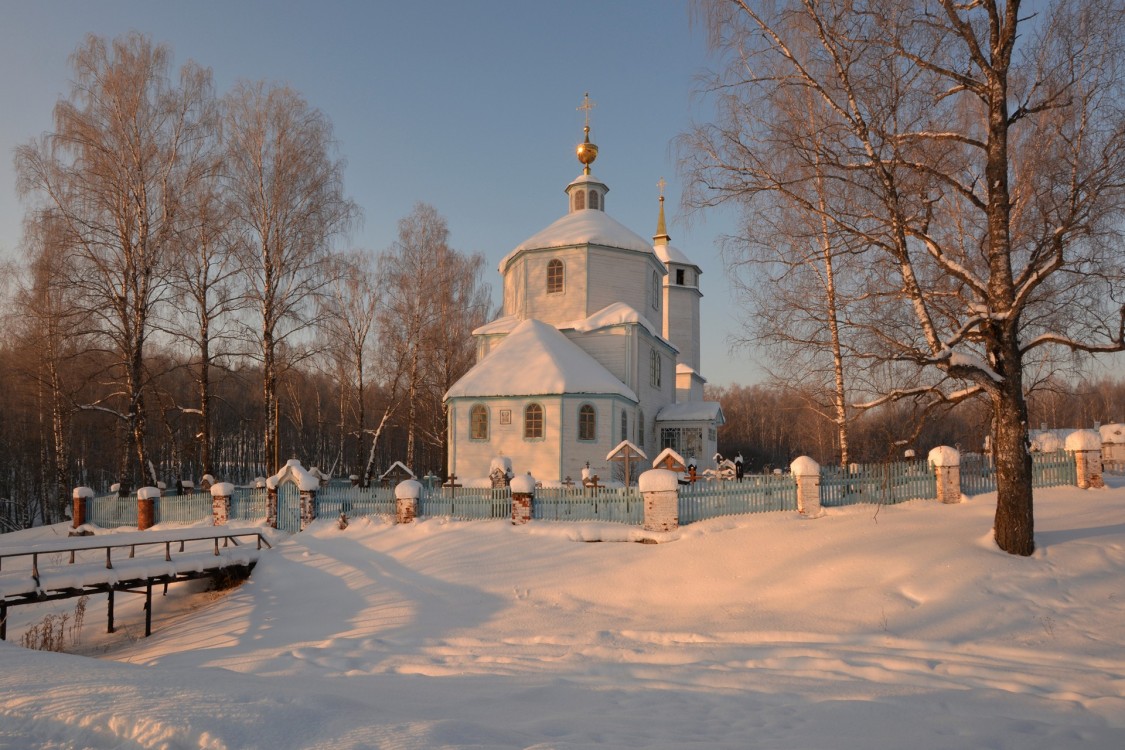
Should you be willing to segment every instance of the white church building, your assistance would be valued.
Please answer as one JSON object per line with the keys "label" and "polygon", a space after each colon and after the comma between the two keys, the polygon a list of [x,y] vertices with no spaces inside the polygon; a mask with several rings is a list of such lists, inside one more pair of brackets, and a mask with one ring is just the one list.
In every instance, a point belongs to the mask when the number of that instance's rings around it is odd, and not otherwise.
{"label": "white church building", "polygon": [[529,473],[546,483],[579,480],[586,465],[606,480],[613,475],[606,455],[626,439],[652,458],[669,446],[704,469],[716,451],[716,432],[724,418],[718,402],[703,401],[704,379],[700,372],[700,268],[668,241],[661,194],[656,236],[649,243],[606,213],[608,186],[591,174],[590,165],[598,155],[586,125],[586,138],[576,151],[584,171],[566,187],[568,213],[514,248],[498,265],[504,281],[501,316],[474,331],[478,362],[444,394],[448,412],[449,470],[463,482],[487,476],[494,458],[508,458],[516,475]]}

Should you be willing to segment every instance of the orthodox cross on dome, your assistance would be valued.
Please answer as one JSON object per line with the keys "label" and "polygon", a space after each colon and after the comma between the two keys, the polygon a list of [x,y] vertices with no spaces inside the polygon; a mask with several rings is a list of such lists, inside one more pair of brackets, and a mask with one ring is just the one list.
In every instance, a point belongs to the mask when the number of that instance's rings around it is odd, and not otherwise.
{"label": "orthodox cross on dome", "polygon": [[575,109],[585,112],[585,129],[588,133],[589,127],[589,122],[590,110],[596,107],[596,103],[590,100],[588,92],[587,91],[584,95],[583,103]]}
{"label": "orthodox cross on dome", "polygon": [[591,142],[589,137],[590,129],[589,123],[590,111],[597,105],[589,99],[588,91],[584,95],[583,103],[576,109],[585,112],[585,122],[584,131],[585,135],[584,142],[580,144],[576,147],[576,155],[578,159],[584,166],[583,174],[590,175],[590,165],[597,158],[598,150],[597,146]]}

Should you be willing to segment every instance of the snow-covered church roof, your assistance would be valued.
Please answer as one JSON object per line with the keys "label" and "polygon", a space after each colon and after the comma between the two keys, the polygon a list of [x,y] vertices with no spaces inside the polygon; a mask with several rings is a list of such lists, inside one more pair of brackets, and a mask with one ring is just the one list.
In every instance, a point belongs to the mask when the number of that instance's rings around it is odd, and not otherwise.
{"label": "snow-covered church roof", "polygon": [[601,210],[579,210],[565,215],[517,246],[499,263],[499,269],[502,274],[509,262],[520,253],[526,250],[547,249],[589,244],[649,253],[653,252],[652,244]]}
{"label": "snow-covered church roof", "polygon": [[529,319],[522,322],[489,353],[449,389],[445,398],[504,396],[524,396],[562,394],[608,394],[619,395],[636,402],[636,394],[591,356],[551,325],[535,319]]}
{"label": "snow-covered church roof", "polygon": [[719,425],[725,424],[725,418],[722,412],[719,402],[705,401],[688,401],[666,405],[656,414],[656,422],[712,421]]}
{"label": "snow-covered church roof", "polygon": [[696,267],[699,267],[680,250],[673,245],[657,243],[653,248],[656,255],[662,262],[666,264],[671,263]]}

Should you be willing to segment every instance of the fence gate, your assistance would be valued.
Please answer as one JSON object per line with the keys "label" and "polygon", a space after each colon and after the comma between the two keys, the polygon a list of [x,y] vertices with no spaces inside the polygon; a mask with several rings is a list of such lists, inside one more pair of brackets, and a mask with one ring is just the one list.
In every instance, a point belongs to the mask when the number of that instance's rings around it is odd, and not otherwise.
{"label": "fence gate", "polygon": [[291,481],[284,481],[277,487],[277,529],[291,533],[296,533],[301,530],[300,517],[300,491],[298,485]]}

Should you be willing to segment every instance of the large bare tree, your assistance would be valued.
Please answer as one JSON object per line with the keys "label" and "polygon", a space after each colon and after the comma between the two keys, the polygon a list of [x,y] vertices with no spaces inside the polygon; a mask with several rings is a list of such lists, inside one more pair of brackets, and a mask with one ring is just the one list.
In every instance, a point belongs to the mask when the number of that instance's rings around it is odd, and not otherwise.
{"label": "large bare tree", "polygon": [[277,443],[278,381],[282,369],[293,362],[279,357],[282,351],[296,352],[301,335],[312,328],[319,308],[316,302],[332,279],[333,270],[331,242],[346,231],[358,214],[358,207],[343,194],[343,160],[336,158],[331,123],[325,115],[311,106],[297,92],[285,86],[243,82],[225,98],[225,187],[231,201],[232,221],[243,256],[247,294],[259,314],[258,326],[250,332],[261,358],[263,406],[265,413],[264,464],[275,471],[280,460]]}
{"label": "large bare tree", "polygon": [[[980,394],[992,404],[992,446],[997,468],[998,500],[994,531],[999,548],[1023,556],[1035,550],[1024,368],[1053,347],[1088,353],[1125,350],[1125,275],[1119,235],[1125,171],[1125,115],[1123,111],[1122,3],[1112,0],[1052,4],[1033,15],[1016,0],[928,0],[868,2],[795,0],[766,4],[732,0],[701,3],[722,68],[712,84],[720,112],[714,124],[695,130],[686,162],[696,205],[735,200],[749,211],[781,198],[846,234],[863,259],[862,295],[849,310],[847,339],[858,359],[915,369],[914,382],[884,395],[956,401]],[[792,138],[810,113],[787,107],[796,92],[816,98],[817,140]],[[825,206],[806,200],[819,173],[832,184]]]}
{"label": "large bare tree", "polygon": [[18,186],[24,195],[35,197],[60,225],[72,257],[58,269],[70,272],[64,285],[90,319],[95,320],[112,359],[103,397],[82,407],[103,410],[118,417],[125,430],[117,473],[124,483],[146,475],[156,482],[146,449],[145,354],[155,310],[164,298],[167,270],[182,212],[181,201],[201,175],[199,154],[212,133],[205,114],[211,91],[210,72],[190,63],[182,67],[177,81],[170,76],[170,51],[133,32],[110,43],[90,35],[71,57],[74,77],[69,95],[54,107],[54,130],[16,150]]}

